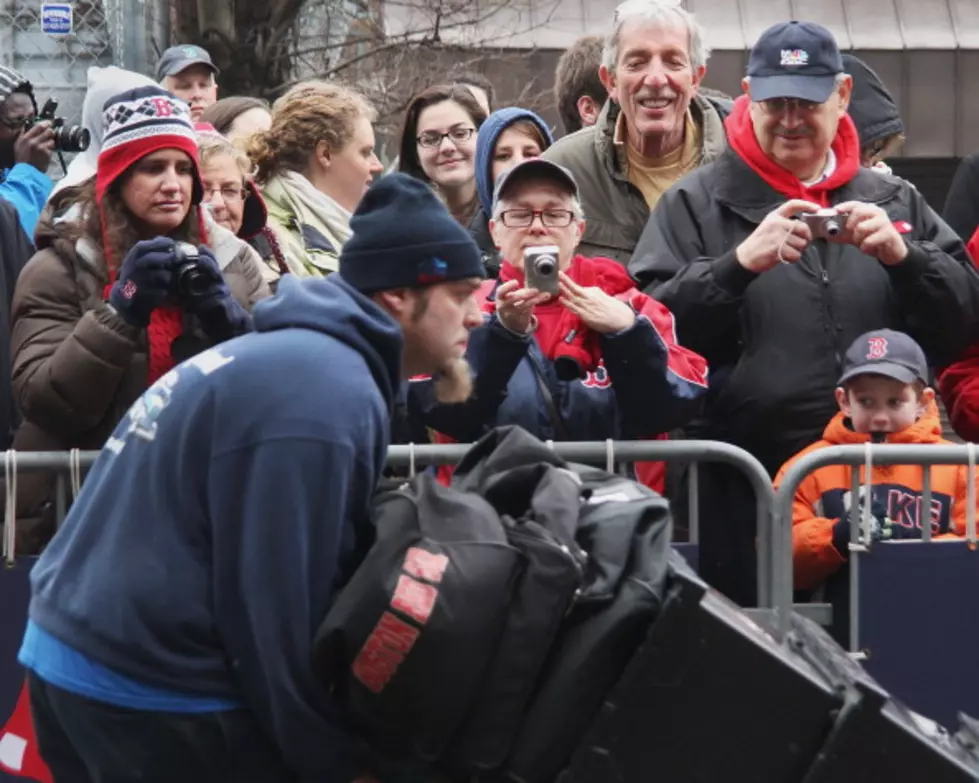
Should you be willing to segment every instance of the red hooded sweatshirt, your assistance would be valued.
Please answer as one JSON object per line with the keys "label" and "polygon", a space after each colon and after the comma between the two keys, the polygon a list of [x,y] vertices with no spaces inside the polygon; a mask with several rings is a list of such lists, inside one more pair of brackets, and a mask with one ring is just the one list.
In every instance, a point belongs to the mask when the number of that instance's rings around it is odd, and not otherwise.
{"label": "red hooded sweatshirt", "polygon": [[831,146],[836,158],[836,169],[828,178],[808,187],[792,173],[767,157],[757,141],[750,112],[750,99],[746,94],[735,100],[732,111],[725,121],[725,126],[731,147],[765,182],[778,192],[790,199],[802,199],[817,203],[824,207],[830,206],[829,193],[850,181],[858,172],[860,164],[860,154],[859,139],[855,125],[849,115],[844,115],[840,121],[836,136]]}

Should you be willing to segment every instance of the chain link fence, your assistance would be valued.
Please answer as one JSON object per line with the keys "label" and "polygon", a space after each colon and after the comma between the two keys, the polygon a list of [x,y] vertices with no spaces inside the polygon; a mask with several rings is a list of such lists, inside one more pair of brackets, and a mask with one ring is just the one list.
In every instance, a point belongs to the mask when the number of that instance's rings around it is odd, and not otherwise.
{"label": "chain link fence", "polygon": [[[59,102],[58,114],[70,124],[79,123],[87,85],[88,67],[114,65],[152,75],[156,60],[170,38],[171,3],[166,0],[79,0],[56,4],[71,8],[72,30],[68,35],[55,35],[45,32],[42,22],[45,4],[38,0],[0,0],[0,63],[19,71],[33,84],[39,107],[50,97]],[[61,175],[60,166],[53,162],[50,174],[56,178]]]}
{"label": "chain link fence", "polygon": [[126,69],[152,75],[159,55],[169,45],[171,26],[171,4],[165,0],[103,0],[110,37],[113,64]]}
{"label": "chain link fence", "polygon": [[50,97],[59,101],[59,114],[72,122],[78,122],[86,87],[86,74],[90,66],[111,64],[113,60],[107,20],[103,3],[98,0],[92,2],[78,1],[72,3],[73,17],[73,31],[71,35],[57,37],[42,32],[41,21],[42,3],[37,0],[25,2],[21,0],[1,0],[0,5],[0,62],[24,74],[33,83],[39,105]]}

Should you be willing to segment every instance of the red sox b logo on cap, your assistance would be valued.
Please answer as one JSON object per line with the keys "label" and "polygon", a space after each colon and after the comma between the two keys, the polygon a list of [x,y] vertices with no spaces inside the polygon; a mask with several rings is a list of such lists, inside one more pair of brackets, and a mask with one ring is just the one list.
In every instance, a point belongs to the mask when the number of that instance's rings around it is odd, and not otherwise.
{"label": "red sox b logo on cap", "polygon": [[162,97],[152,99],[152,102],[157,111],[157,116],[162,117],[170,117],[173,113],[171,101]]}
{"label": "red sox b logo on cap", "polygon": [[866,358],[869,360],[878,360],[886,357],[888,344],[886,338],[880,337],[873,337],[868,339],[868,352]]}

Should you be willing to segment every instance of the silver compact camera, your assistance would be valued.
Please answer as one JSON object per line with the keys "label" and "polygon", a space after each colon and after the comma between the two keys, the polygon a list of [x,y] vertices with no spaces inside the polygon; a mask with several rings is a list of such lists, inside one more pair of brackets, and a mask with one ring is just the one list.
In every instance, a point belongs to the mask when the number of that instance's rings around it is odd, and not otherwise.
{"label": "silver compact camera", "polygon": [[558,276],[559,268],[559,248],[555,246],[538,246],[524,249],[524,269],[527,288],[534,288],[542,293],[559,294]]}
{"label": "silver compact camera", "polygon": [[825,208],[812,213],[803,213],[798,216],[810,229],[814,239],[830,239],[838,237],[843,231],[847,215],[838,212],[832,208]]}

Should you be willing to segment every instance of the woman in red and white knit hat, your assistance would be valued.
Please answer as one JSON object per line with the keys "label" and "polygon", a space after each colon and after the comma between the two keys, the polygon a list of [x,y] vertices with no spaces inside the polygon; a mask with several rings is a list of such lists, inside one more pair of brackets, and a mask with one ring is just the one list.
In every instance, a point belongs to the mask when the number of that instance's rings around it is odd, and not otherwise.
{"label": "woman in red and white knit hat", "polygon": [[[184,358],[250,329],[250,315],[233,297],[208,242],[199,206],[202,196],[197,144],[187,104],[154,85],[127,91],[107,101],[103,113],[105,132],[95,177],[83,186],[78,196],[37,233],[37,252],[18,278],[12,308],[13,392],[24,419],[14,439],[14,448],[24,450],[99,449],[124,413],[146,388]],[[26,476],[18,482],[18,536],[22,551],[38,550],[54,532],[51,481],[40,476]],[[196,284],[181,286],[176,242],[188,242],[198,254]]]}

